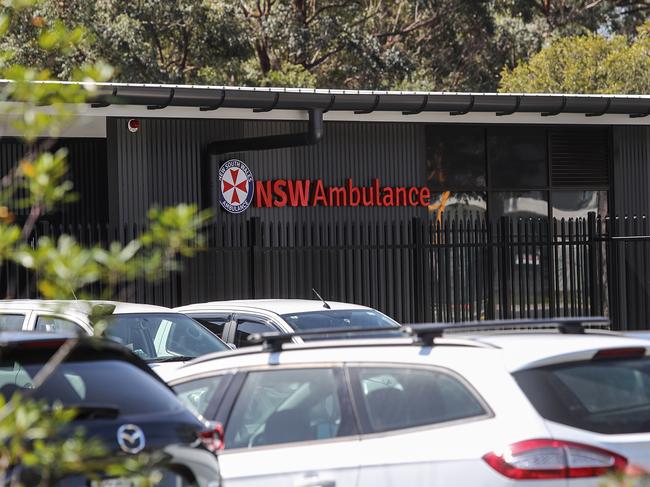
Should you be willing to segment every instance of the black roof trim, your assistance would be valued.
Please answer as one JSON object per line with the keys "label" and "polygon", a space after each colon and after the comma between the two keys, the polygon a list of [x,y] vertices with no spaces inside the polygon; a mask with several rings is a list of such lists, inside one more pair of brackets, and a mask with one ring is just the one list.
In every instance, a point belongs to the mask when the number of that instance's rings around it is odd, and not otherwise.
{"label": "black roof trim", "polygon": [[[233,108],[250,109],[255,111],[320,109],[324,111],[351,111],[360,114],[375,112],[400,112],[411,115],[426,112],[445,112],[457,114],[480,112],[508,115],[515,113],[533,113],[551,116],[562,113],[587,114],[592,117],[608,114],[640,115],[650,112],[650,96],[640,95],[613,95],[497,93],[400,92],[394,91],[328,90],[280,88],[261,88],[179,85],[155,85],[112,83],[99,83],[90,98],[91,106],[99,108],[111,105],[141,105],[159,108],[170,107],[193,107],[205,111],[220,108]],[[9,81],[0,81],[5,84]]]}

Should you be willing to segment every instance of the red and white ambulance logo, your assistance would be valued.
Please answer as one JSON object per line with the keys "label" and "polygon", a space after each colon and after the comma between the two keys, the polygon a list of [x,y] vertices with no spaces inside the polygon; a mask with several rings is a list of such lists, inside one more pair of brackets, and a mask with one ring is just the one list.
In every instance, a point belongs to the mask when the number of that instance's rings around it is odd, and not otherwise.
{"label": "red and white ambulance logo", "polygon": [[221,193],[220,196],[220,203],[223,208],[229,212],[234,213],[240,213],[246,210],[252,202],[254,191],[254,179],[252,173],[249,169],[242,161],[236,159],[232,159],[225,162],[221,167],[218,175]]}

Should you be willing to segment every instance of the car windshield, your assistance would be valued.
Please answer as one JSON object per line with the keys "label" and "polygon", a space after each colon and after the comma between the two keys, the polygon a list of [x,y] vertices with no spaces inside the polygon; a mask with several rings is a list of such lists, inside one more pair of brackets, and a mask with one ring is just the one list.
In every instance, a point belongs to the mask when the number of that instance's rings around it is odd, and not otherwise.
{"label": "car windshield", "polygon": [[567,363],[517,372],[513,374],[517,382],[542,417],[555,422],[591,431],[608,434],[616,434],[650,432],[650,358],[645,358],[597,360]]}
{"label": "car windshield", "polygon": [[[281,316],[295,331],[307,331],[323,329],[368,328],[386,328],[387,332],[375,332],[361,335],[355,334],[354,337],[367,336],[393,336],[401,334],[398,330],[400,326],[398,323],[386,316],[372,309],[333,310],[324,309],[320,311],[286,314]],[[349,338],[348,334],[341,334],[339,335],[323,335],[329,338]]]}
{"label": "car windshield", "polygon": [[227,346],[217,337],[208,331],[197,322],[187,316],[177,313],[148,313],[144,314],[119,314],[109,316],[106,331],[107,336],[121,343],[145,360],[149,362],[180,361],[188,360],[205,354],[228,350]]}

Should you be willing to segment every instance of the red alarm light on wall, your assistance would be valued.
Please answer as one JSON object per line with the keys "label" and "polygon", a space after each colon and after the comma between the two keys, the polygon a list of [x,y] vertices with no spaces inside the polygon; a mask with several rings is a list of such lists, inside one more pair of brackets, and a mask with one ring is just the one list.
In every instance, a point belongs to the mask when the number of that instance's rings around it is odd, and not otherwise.
{"label": "red alarm light on wall", "polygon": [[130,132],[134,133],[138,131],[140,127],[140,120],[138,119],[129,119],[127,125]]}

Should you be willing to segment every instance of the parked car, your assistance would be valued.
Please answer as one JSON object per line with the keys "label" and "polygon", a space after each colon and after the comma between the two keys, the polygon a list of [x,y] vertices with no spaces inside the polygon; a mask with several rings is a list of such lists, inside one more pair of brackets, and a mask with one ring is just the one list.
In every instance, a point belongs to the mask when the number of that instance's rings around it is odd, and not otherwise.
{"label": "parked car", "polygon": [[0,302],[0,331],[12,331],[19,330],[49,332],[60,332],[94,334],[94,329],[91,317],[100,312],[107,325],[105,334],[125,345],[152,367],[173,367],[204,354],[228,350],[226,344],[209,332],[197,322],[180,313],[160,306],[103,301],[6,300]]}
{"label": "parked car", "polygon": [[[160,485],[167,487],[189,486],[216,487],[220,484],[218,461],[214,451],[215,441],[214,429],[183,406],[166,384],[136,355],[114,341],[92,337],[82,337],[67,359],[38,387],[33,387],[32,381],[44,365],[69,337],[61,333],[17,332],[0,333],[0,393],[7,399],[19,392],[25,397],[52,403],[58,402],[77,411],[77,416],[62,434],[63,438],[76,428],[83,428],[85,438],[100,439],[108,453],[107,464],[124,455],[155,452],[164,454],[163,480]],[[65,487],[86,487],[90,485],[101,487],[131,486],[129,479],[110,478],[90,481],[77,475],[55,480]],[[25,471],[22,475],[22,485],[37,485],[38,472]]]}
{"label": "parked car", "polygon": [[616,334],[584,330],[581,324],[561,325],[562,334],[547,330],[486,332],[443,336],[441,324],[413,327],[413,337],[358,340],[331,340],[287,343],[280,333],[266,334],[263,345],[200,358],[163,375],[184,403],[206,417],[225,425],[220,465],[225,484],[236,487],[313,485],[375,487],[403,485],[456,486],[506,486],[523,485],[576,487],[601,485],[601,475],[633,465],[650,469],[650,343]]}
{"label": "parked car", "polygon": [[[194,304],[175,308],[174,310],[185,314],[198,321],[224,341],[233,344],[238,348],[250,345],[247,340],[251,334],[277,331],[285,333],[291,333],[316,329],[333,329],[345,327],[356,328],[386,328],[389,336],[392,329],[397,330],[400,325],[389,317],[378,311],[368,307],[347,303],[328,301],[292,299],[261,299],[257,300],[243,300],[221,301]],[[299,336],[293,340],[298,343],[303,341]],[[377,336],[377,332],[368,336]]]}

